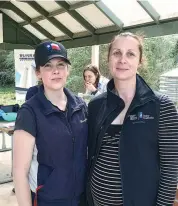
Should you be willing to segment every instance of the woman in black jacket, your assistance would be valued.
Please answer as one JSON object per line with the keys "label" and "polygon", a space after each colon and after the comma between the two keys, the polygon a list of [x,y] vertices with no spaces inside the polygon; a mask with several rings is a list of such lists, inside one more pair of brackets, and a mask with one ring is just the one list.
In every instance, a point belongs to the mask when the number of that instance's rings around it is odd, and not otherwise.
{"label": "woman in black jacket", "polygon": [[156,94],[136,72],[142,63],[143,46],[141,38],[134,34],[130,33],[121,33],[113,39],[109,46],[108,59],[109,70],[113,78],[108,84],[107,88],[107,92],[97,97],[89,103],[89,114],[88,118],[89,128],[89,138],[88,149],[89,169],[87,185],[87,198],[89,206],[159,206],[172,206],[174,201],[177,185],[178,157],[178,116],[175,106],[169,98],[163,95]]}

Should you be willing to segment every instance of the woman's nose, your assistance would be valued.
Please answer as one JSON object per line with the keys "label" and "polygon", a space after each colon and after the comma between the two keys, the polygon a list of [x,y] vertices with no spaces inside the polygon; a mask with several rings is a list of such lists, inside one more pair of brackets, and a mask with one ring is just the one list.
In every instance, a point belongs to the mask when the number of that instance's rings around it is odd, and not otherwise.
{"label": "woman's nose", "polygon": [[58,74],[59,72],[59,70],[56,66],[54,69],[53,67],[53,72],[54,74]]}
{"label": "woman's nose", "polygon": [[119,59],[119,62],[124,63],[126,62],[126,59],[124,55],[121,55]]}

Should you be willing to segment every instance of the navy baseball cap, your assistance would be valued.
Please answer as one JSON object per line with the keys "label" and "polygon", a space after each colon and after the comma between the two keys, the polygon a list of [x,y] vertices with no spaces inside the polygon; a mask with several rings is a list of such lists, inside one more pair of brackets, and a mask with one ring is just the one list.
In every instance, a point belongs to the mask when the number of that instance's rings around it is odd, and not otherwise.
{"label": "navy baseball cap", "polygon": [[60,57],[61,58],[66,62],[69,64],[71,64],[68,58],[67,57],[67,51],[65,47],[60,43],[53,41],[46,41],[41,43],[36,47],[34,56],[35,60],[36,67],[43,66],[50,60],[54,58]]}

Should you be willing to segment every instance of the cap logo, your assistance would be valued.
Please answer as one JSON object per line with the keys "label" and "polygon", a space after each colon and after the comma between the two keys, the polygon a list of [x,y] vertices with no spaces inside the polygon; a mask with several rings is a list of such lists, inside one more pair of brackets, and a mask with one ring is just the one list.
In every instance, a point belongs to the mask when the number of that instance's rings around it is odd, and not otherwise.
{"label": "cap logo", "polygon": [[51,48],[54,50],[60,50],[60,48],[58,44],[51,43]]}

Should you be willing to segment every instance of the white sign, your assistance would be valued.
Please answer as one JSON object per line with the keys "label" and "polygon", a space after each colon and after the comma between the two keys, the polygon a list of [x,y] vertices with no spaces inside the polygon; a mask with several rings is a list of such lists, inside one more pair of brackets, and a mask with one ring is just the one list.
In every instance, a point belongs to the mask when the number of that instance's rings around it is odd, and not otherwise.
{"label": "white sign", "polygon": [[3,43],[3,17],[1,13],[0,16],[0,43]]}
{"label": "white sign", "polygon": [[16,96],[16,100],[25,100],[26,93],[28,89],[29,88],[35,85],[37,85],[37,79],[34,68],[33,69],[32,64],[34,61],[34,50],[14,50],[15,68],[15,78]]}

